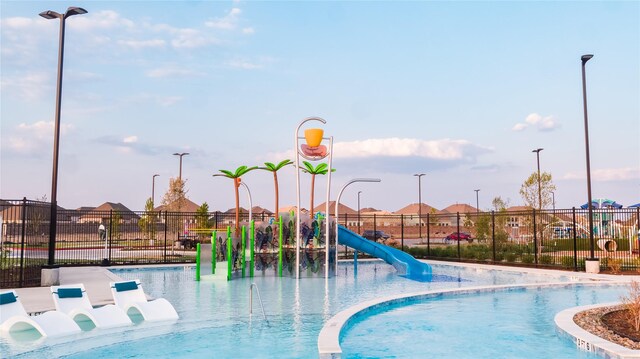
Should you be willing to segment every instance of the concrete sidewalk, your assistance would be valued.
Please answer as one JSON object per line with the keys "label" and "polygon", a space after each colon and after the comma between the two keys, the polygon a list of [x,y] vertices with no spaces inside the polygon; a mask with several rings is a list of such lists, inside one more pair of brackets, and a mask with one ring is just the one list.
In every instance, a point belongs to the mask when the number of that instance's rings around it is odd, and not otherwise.
{"label": "concrete sidewalk", "polygon": [[[109,271],[103,267],[61,267],[59,275],[61,285],[82,283],[85,287],[87,294],[92,305],[97,306],[108,304],[113,304],[113,300],[108,282],[123,280],[121,278]],[[33,288],[17,288],[15,289],[26,311],[31,314],[38,313],[55,309],[50,287],[37,287]]]}

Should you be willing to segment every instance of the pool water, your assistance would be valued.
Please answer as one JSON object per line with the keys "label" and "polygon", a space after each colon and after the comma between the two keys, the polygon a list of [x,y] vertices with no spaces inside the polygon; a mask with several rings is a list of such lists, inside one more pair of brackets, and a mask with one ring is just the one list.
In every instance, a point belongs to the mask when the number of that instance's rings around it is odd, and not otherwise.
{"label": "pool water", "polygon": [[[154,297],[164,297],[174,305],[181,319],[174,323],[140,323],[128,328],[96,330],[65,338],[48,338],[38,342],[17,343],[0,341],[2,357],[40,358],[47,357],[92,358],[200,357],[241,358],[318,358],[317,339],[323,324],[336,313],[360,302],[384,296],[430,290],[484,285],[541,283],[573,280],[570,276],[553,276],[442,265],[434,265],[435,281],[429,283],[413,281],[396,275],[394,268],[380,261],[360,262],[356,276],[351,262],[340,263],[337,277],[326,280],[322,278],[292,279],[257,276],[253,278],[234,279],[231,283],[223,279],[196,282],[193,268],[112,270],[123,279],[140,279],[147,293]],[[490,294],[466,295],[431,300],[366,318],[350,327],[344,336],[343,349],[346,357],[423,357],[427,353],[439,353],[433,357],[462,356],[476,354],[466,342],[480,342],[490,325],[503,326],[502,322],[491,324],[490,318],[503,317],[512,325],[525,321],[520,337],[525,343],[540,335],[538,329],[549,337],[556,338],[552,318],[558,310],[576,305],[615,300],[621,288],[613,287],[584,289],[577,287],[574,292],[563,292],[548,299],[547,293],[553,290],[496,293],[495,299]],[[404,319],[393,322],[395,314],[417,308],[412,317],[423,318],[405,326],[398,326]],[[254,290],[252,315],[249,314],[249,290],[251,282],[256,284],[264,305],[265,319]],[[579,354],[569,339],[556,339],[571,358]],[[503,303],[529,303],[510,312],[503,308]],[[530,356],[531,349],[516,348],[514,357]],[[397,342],[418,348],[414,351],[397,351]],[[505,357],[499,348],[487,357]],[[442,337],[459,338],[461,342],[442,342]],[[441,316],[441,322],[428,322],[429,318]],[[384,319],[369,326],[369,320],[374,321],[379,317]],[[526,293],[536,294],[532,300]],[[532,304],[537,301],[542,302],[539,307]]]}
{"label": "pool water", "polygon": [[[570,307],[618,300],[625,289],[617,286],[605,287],[576,286],[567,288],[551,288],[486,292],[473,295],[443,296],[419,300],[386,308],[378,313],[372,313],[361,320],[356,319],[342,334],[341,339],[344,358],[416,358],[429,356],[436,358],[450,357],[453,352],[457,358],[593,358],[597,355],[577,350],[573,341],[556,334],[554,319],[556,313]],[[382,346],[380,338],[385,338]]]}

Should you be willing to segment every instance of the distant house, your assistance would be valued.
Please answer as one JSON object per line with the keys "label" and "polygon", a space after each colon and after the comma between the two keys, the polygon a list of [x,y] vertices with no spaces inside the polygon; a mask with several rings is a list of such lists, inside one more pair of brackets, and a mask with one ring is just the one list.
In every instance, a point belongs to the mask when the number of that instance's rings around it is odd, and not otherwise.
{"label": "distant house", "polygon": [[445,208],[438,212],[443,216],[439,216],[439,225],[444,226],[457,226],[458,223],[457,218],[457,214],[460,214],[460,225],[463,226],[466,224],[470,224],[473,225],[474,221],[474,215],[479,211],[474,207],[467,204],[458,204],[456,203]]}
{"label": "distant house", "polygon": [[197,211],[200,206],[190,200],[185,198],[180,209],[178,210],[169,210],[169,208],[175,208],[178,206],[166,205],[161,205],[153,209],[157,212],[162,211],[166,211],[168,210],[172,212],[191,213],[193,213],[198,212]]}
{"label": "distant house", "polygon": [[78,223],[108,223],[113,217],[113,212],[120,216],[120,220],[124,223],[137,223],[140,217],[121,203],[106,202],[83,215],[78,218]]}
{"label": "distant house", "polygon": [[[394,212],[396,214],[400,214],[404,215],[404,220],[406,225],[413,226],[426,226],[426,220],[427,214],[437,213],[438,211],[435,207],[422,203],[420,204],[414,203],[406,206]],[[422,215],[421,220],[419,217],[420,211]]]}

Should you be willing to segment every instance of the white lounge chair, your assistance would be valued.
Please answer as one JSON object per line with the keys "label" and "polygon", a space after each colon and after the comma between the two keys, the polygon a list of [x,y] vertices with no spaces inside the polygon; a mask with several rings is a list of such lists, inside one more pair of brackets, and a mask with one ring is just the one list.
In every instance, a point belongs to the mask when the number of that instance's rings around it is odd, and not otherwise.
{"label": "white lounge chair", "polygon": [[39,332],[42,337],[53,337],[80,333],[81,329],[73,320],[61,312],[53,311],[49,311],[39,315],[33,316],[29,316],[23,306],[15,291],[9,291],[0,293],[0,333],[5,334],[17,331],[24,331],[34,329]]}
{"label": "white lounge chair", "polygon": [[75,284],[71,285],[52,286],[51,289],[56,309],[66,314],[77,322],[83,322],[90,321],[98,328],[108,328],[121,326],[132,325],[132,322],[124,311],[115,305],[107,305],[96,308],[92,306],[87,295],[83,284]]}
{"label": "white lounge chair", "polygon": [[176,311],[170,302],[163,298],[159,298],[149,302],[139,280],[115,282],[110,283],[115,305],[121,308],[129,314],[134,314],[136,310],[147,321],[177,320],[179,317]]}

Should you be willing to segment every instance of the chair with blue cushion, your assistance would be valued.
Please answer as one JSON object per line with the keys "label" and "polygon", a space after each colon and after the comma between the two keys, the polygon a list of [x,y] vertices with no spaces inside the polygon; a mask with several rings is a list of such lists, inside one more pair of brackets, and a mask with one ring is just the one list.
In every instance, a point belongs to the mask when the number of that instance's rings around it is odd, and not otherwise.
{"label": "chair with blue cushion", "polygon": [[39,315],[33,316],[28,315],[15,291],[12,290],[0,293],[0,334],[7,335],[13,332],[31,330],[35,329],[43,337],[53,337],[73,334],[81,332],[80,327],[70,318],[61,312],[53,311],[49,311]]}
{"label": "chair with blue cushion", "polygon": [[83,284],[74,284],[70,285],[52,286],[51,289],[56,309],[66,314],[77,322],[84,322],[89,321],[98,328],[107,328],[131,325],[133,324],[125,312],[115,305],[107,305],[95,308],[91,305]]}
{"label": "chair with blue cushion", "polygon": [[114,282],[110,283],[115,305],[122,309],[129,314],[139,314],[147,321],[177,320],[179,317],[175,309],[170,302],[163,298],[159,298],[149,302],[145,293],[139,280],[131,280],[133,281]]}

